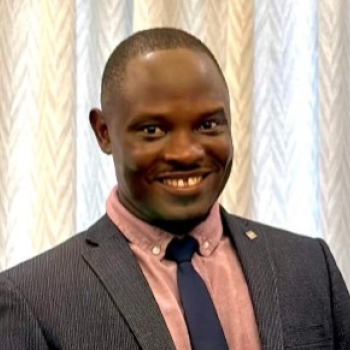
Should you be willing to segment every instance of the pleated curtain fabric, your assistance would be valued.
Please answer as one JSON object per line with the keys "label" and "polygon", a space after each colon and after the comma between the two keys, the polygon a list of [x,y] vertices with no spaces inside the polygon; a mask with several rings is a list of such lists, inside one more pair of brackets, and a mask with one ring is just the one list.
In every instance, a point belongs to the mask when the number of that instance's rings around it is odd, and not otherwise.
{"label": "pleated curtain fabric", "polygon": [[101,154],[89,127],[88,111],[99,104],[100,82],[103,66],[113,48],[123,39],[135,31],[156,26],[174,26],[187,30],[202,39],[217,57],[225,73],[230,88],[235,161],[232,174],[221,201],[229,211],[306,235],[324,238],[329,244],[349,286],[350,282],[350,30],[350,0],[135,0],[64,0],[0,0],[0,270],[10,267],[55,245],[88,226],[104,212],[105,200],[115,181],[112,159]]}

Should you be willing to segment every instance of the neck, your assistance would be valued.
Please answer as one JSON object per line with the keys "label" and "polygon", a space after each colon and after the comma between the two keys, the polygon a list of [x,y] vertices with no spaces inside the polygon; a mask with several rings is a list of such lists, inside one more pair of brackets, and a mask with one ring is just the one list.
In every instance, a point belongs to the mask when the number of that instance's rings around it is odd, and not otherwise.
{"label": "neck", "polygon": [[151,222],[150,223],[150,224],[170,233],[171,233],[176,236],[181,236],[190,232],[198,225],[205,220],[208,214],[203,217],[188,220],[178,221],[158,220]]}

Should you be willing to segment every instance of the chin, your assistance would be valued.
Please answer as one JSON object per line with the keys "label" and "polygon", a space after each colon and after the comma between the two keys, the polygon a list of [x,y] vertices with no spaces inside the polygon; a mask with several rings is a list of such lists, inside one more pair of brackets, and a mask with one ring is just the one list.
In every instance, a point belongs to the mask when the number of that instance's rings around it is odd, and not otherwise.
{"label": "chin", "polygon": [[191,210],[185,207],[178,208],[174,208],[166,211],[158,212],[156,216],[152,222],[153,225],[158,226],[162,228],[166,228],[166,230],[171,232],[173,227],[176,231],[181,230],[181,226],[182,227],[187,230],[192,228],[204,220],[205,220],[209,213],[212,206],[204,208],[199,208],[195,210]]}

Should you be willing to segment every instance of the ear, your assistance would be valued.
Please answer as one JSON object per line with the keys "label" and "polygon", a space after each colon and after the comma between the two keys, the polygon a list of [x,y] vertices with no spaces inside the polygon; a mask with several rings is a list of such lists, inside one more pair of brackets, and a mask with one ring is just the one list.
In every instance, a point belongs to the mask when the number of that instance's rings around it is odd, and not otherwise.
{"label": "ear", "polygon": [[90,124],[94,132],[99,145],[102,151],[106,154],[110,154],[112,153],[112,149],[110,139],[106,122],[102,112],[100,109],[95,108],[90,111],[89,116]]}

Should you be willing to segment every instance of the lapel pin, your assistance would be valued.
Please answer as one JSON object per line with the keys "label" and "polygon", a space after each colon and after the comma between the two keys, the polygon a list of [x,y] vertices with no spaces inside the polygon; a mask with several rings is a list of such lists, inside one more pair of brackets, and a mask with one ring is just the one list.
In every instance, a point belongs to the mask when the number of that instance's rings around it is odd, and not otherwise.
{"label": "lapel pin", "polygon": [[253,240],[257,238],[257,237],[256,233],[250,230],[251,231],[248,231],[245,233],[247,237],[251,240]]}

